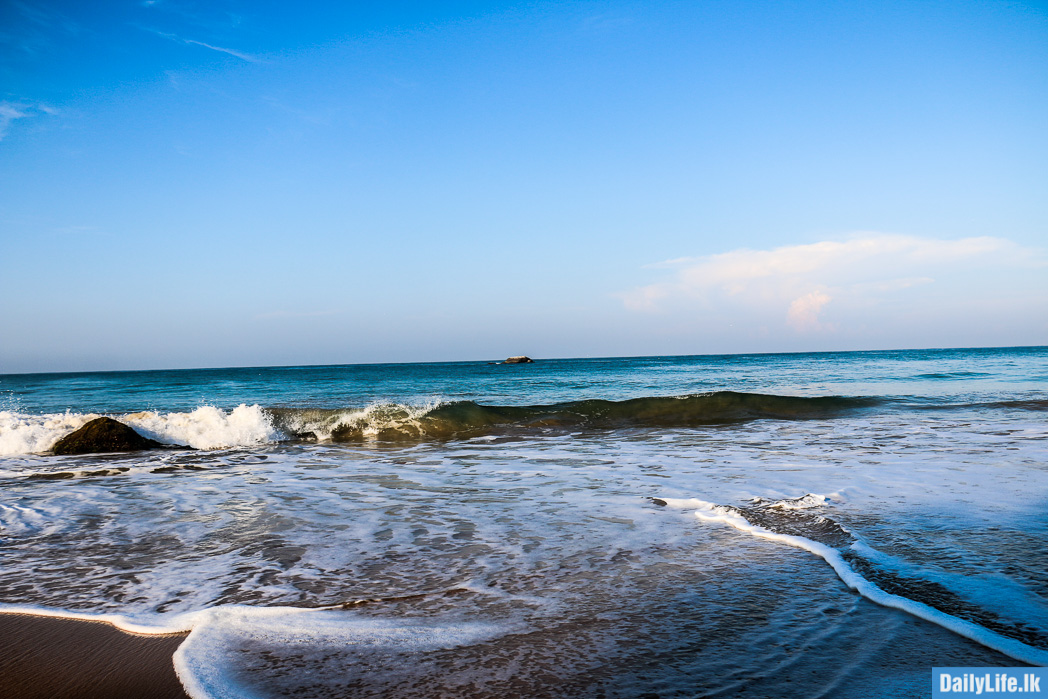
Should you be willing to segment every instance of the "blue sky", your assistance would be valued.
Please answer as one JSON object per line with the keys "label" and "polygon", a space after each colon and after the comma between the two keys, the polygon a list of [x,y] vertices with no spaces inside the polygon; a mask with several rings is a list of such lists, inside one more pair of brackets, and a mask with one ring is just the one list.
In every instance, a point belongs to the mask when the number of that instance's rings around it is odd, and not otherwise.
{"label": "blue sky", "polygon": [[144,2],[1,2],[0,7],[0,294],[0,372],[483,359],[522,353],[543,357],[1048,344],[1048,8],[1043,4],[1007,2],[689,2],[316,4],[156,0]]}

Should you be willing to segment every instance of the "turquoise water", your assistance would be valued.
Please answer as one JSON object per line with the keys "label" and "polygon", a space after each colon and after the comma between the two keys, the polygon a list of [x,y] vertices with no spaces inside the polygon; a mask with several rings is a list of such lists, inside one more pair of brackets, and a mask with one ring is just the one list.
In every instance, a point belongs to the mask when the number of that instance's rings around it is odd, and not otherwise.
{"label": "turquoise water", "polygon": [[[192,629],[175,666],[193,696],[748,696],[926,696],[931,666],[1045,664],[1048,644],[1048,347],[808,354],[543,360],[530,364],[467,363],[228,369],[0,376],[0,602],[2,609],[107,618],[141,631]],[[56,440],[99,414],[111,415],[156,440],[194,448],[65,458],[47,453]]]}
{"label": "turquoise water", "polygon": [[535,364],[513,365],[485,362],[209,369],[158,371],[0,375],[0,408],[37,413],[73,411],[82,412],[187,411],[204,404],[231,408],[243,403],[274,407],[329,408],[362,407],[375,402],[416,402],[434,397],[502,405],[545,404],[592,398],[615,400],[653,396],[670,396],[723,390],[806,396],[872,396],[932,399],[951,397],[968,402],[1001,398],[1044,397],[1048,378],[1044,348],[916,350],[896,351],[542,360]]}

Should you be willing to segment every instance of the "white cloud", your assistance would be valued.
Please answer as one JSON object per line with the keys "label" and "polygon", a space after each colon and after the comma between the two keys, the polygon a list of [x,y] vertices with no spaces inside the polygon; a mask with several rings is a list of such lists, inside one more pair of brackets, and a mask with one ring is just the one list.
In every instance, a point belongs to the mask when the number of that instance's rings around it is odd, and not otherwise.
{"label": "white cloud", "polygon": [[0,139],[3,139],[10,125],[14,120],[31,116],[19,106],[3,101],[0,105]]}
{"label": "white cloud", "polygon": [[787,319],[790,325],[799,330],[816,330],[822,328],[818,316],[823,307],[831,300],[830,296],[820,291],[813,291],[796,299],[791,303],[787,312]]}
{"label": "white cloud", "polygon": [[841,239],[762,250],[741,249],[702,257],[680,258],[648,266],[665,271],[663,280],[619,294],[627,308],[643,312],[666,312],[744,317],[768,327],[781,326],[802,333],[834,332],[840,324],[823,319],[828,313],[848,312],[923,293],[919,289],[933,288],[937,280],[952,280],[963,293],[964,274],[979,275],[1042,264],[1038,251],[1027,250],[1003,238],[977,237],[949,240],[900,235],[865,233]]}
{"label": "white cloud", "polygon": [[10,126],[16,120],[30,118],[44,114],[51,115],[57,114],[58,111],[46,105],[40,104],[31,105],[22,103],[5,102],[0,102],[0,141],[5,137]]}

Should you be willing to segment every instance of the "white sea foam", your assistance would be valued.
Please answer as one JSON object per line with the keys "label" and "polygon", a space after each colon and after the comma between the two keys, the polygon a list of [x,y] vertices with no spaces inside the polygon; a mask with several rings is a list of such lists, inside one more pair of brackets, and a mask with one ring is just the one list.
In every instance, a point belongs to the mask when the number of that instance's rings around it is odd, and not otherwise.
{"label": "white sea foam", "polygon": [[965,599],[972,601],[980,608],[1004,618],[1021,619],[1028,624],[1044,629],[1048,627],[1048,611],[1045,607],[1043,597],[1022,583],[998,571],[986,570],[974,574],[970,571],[961,572],[921,565],[876,549],[858,539],[849,548],[881,569],[909,578],[926,580],[940,586]]}
{"label": "white sea foam", "polygon": [[945,613],[926,604],[888,593],[856,572],[844,559],[838,550],[826,545],[800,536],[777,533],[751,523],[735,510],[699,499],[661,499],[670,507],[693,509],[696,517],[703,521],[724,523],[757,537],[787,544],[810,552],[824,559],[846,585],[868,599],[883,606],[899,609],[944,628],[1017,660],[1034,665],[1048,666],[1048,651],[1033,647],[1014,639],[1003,636],[989,629]]}
{"label": "white sea foam", "polygon": [[188,632],[212,611],[206,610],[165,616],[157,615],[134,616],[110,613],[93,613],[59,609],[35,605],[0,604],[0,614],[19,614],[109,623],[118,629],[131,633],[143,635],[167,635]]}
{"label": "white sea foam", "polygon": [[93,414],[84,414],[71,412],[39,415],[30,415],[9,411],[0,411],[0,456],[6,456],[44,452],[48,450],[63,436],[77,429],[90,420],[100,416]]}
{"label": "white sea foam", "polygon": [[197,449],[216,449],[220,448],[258,445],[279,439],[280,433],[273,425],[270,417],[259,405],[241,405],[228,412],[212,406],[202,406],[189,413],[166,413],[142,412],[125,415],[121,419],[146,436],[165,443],[185,444]]}
{"label": "white sea foam", "polygon": [[36,509],[15,504],[8,505],[0,502],[0,530],[9,535],[22,535],[39,532],[47,525],[48,517],[42,512]]}
{"label": "white sea foam", "polygon": [[820,494],[809,493],[803,496],[795,498],[787,498],[779,500],[770,500],[758,497],[751,500],[755,505],[783,510],[802,510],[825,506],[830,504],[842,502],[844,498],[840,493]]}
{"label": "white sea foam", "polygon": [[333,410],[300,410],[285,417],[284,428],[291,433],[313,432],[320,441],[330,440],[333,432],[339,427],[359,429],[362,437],[369,438],[377,437],[383,430],[397,430],[409,433],[422,433],[422,427],[419,421],[426,415],[445,403],[443,399],[436,397],[416,404],[388,403],[375,402],[361,409]]}
{"label": "white sea foam", "polygon": [[170,615],[129,616],[118,614],[95,614],[28,605],[0,605],[0,613],[22,614],[108,623],[123,631],[144,635],[163,635],[190,632],[173,656],[175,672],[191,699],[252,699],[252,692],[235,678],[236,650],[246,643],[277,647],[298,646],[304,654],[310,649],[365,647],[368,651],[385,650],[416,652],[456,647],[484,641],[513,630],[513,626],[481,623],[442,623],[431,620],[402,620],[370,618],[346,610],[286,607],[259,607],[243,605],[225,605],[199,611]]}
{"label": "white sea foam", "polygon": [[[229,411],[210,406],[202,406],[190,412],[157,413],[148,411],[113,416],[145,436],[167,444],[187,445],[197,449],[211,449],[254,446],[280,439],[281,433],[274,426],[268,413],[259,406],[243,404]],[[0,410],[0,456],[41,453],[50,450],[57,441],[100,415],[68,412],[42,415],[33,415]]]}
{"label": "white sea foam", "polygon": [[[914,512],[964,533],[992,521],[1021,531],[1045,496],[1043,439],[1010,440],[992,423],[939,431],[889,415],[875,421],[807,422],[787,428],[757,422],[729,429],[676,431],[652,440],[596,434],[507,441],[476,440],[376,450],[336,445],[290,444],[274,449],[198,453],[176,450],[109,460],[105,465],[131,468],[117,477],[54,481],[39,479],[6,483],[3,502],[26,509],[8,512],[0,579],[3,599],[113,614],[120,628],[158,633],[200,627],[200,642],[217,639],[189,615],[195,610],[243,602],[271,607],[389,596],[420,587],[465,586],[473,593],[427,601],[424,607],[398,602],[410,614],[423,609],[505,618],[521,610],[551,624],[596,599],[645,599],[644,581],[652,579],[670,554],[691,567],[723,559],[726,570],[763,544],[758,540],[727,542],[716,531],[692,531],[674,543],[680,523],[639,496],[662,493],[683,499],[698,491],[714,502],[760,501],[771,520],[811,517],[832,504],[853,517],[876,513],[885,527],[860,527],[869,541],[907,561],[907,548],[892,547],[892,534],[926,531]],[[0,460],[14,472],[100,469],[94,461],[29,455]],[[1004,576],[1003,565],[1017,562],[1037,573],[1035,564],[979,546],[960,552],[965,563]],[[248,654],[220,653],[213,658],[217,682],[268,668]],[[711,576],[695,596],[713,606],[734,598],[734,576]],[[952,551],[947,544],[913,563],[933,570]],[[830,439],[856,444],[855,452],[825,452]],[[1027,611],[1004,600],[1002,619],[1017,619]],[[870,424],[898,437],[880,446]],[[805,570],[823,587],[827,572],[817,565]],[[1019,542],[1034,547],[1044,540],[1035,525],[1033,538]],[[969,595],[966,599],[992,614],[996,609]],[[841,586],[828,597],[853,599]],[[693,546],[690,537],[709,538],[709,546]],[[785,623],[771,632],[791,632]],[[334,659],[328,668],[347,667]]]}
{"label": "white sea foam", "polygon": [[197,625],[176,652],[174,658],[175,670],[192,699],[245,699],[253,694],[219,658],[232,656],[245,642],[268,647],[298,647],[304,654],[314,649],[321,653],[330,648],[366,647],[366,651],[398,651],[419,652],[472,644],[505,633],[505,629],[492,624],[467,623],[441,624],[423,620],[401,620],[369,618],[345,611],[268,607],[227,606],[209,610],[205,622]]}

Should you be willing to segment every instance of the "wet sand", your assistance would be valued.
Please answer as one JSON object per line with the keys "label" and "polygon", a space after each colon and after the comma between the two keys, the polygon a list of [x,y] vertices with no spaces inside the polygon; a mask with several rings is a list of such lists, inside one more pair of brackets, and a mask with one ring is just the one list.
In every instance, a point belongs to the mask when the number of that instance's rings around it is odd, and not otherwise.
{"label": "wet sand", "polygon": [[171,657],[186,635],[144,636],[126,633],[104,623],[14,614],[0,614],[0,696],[11,699],[188,699],[174,671]]}

